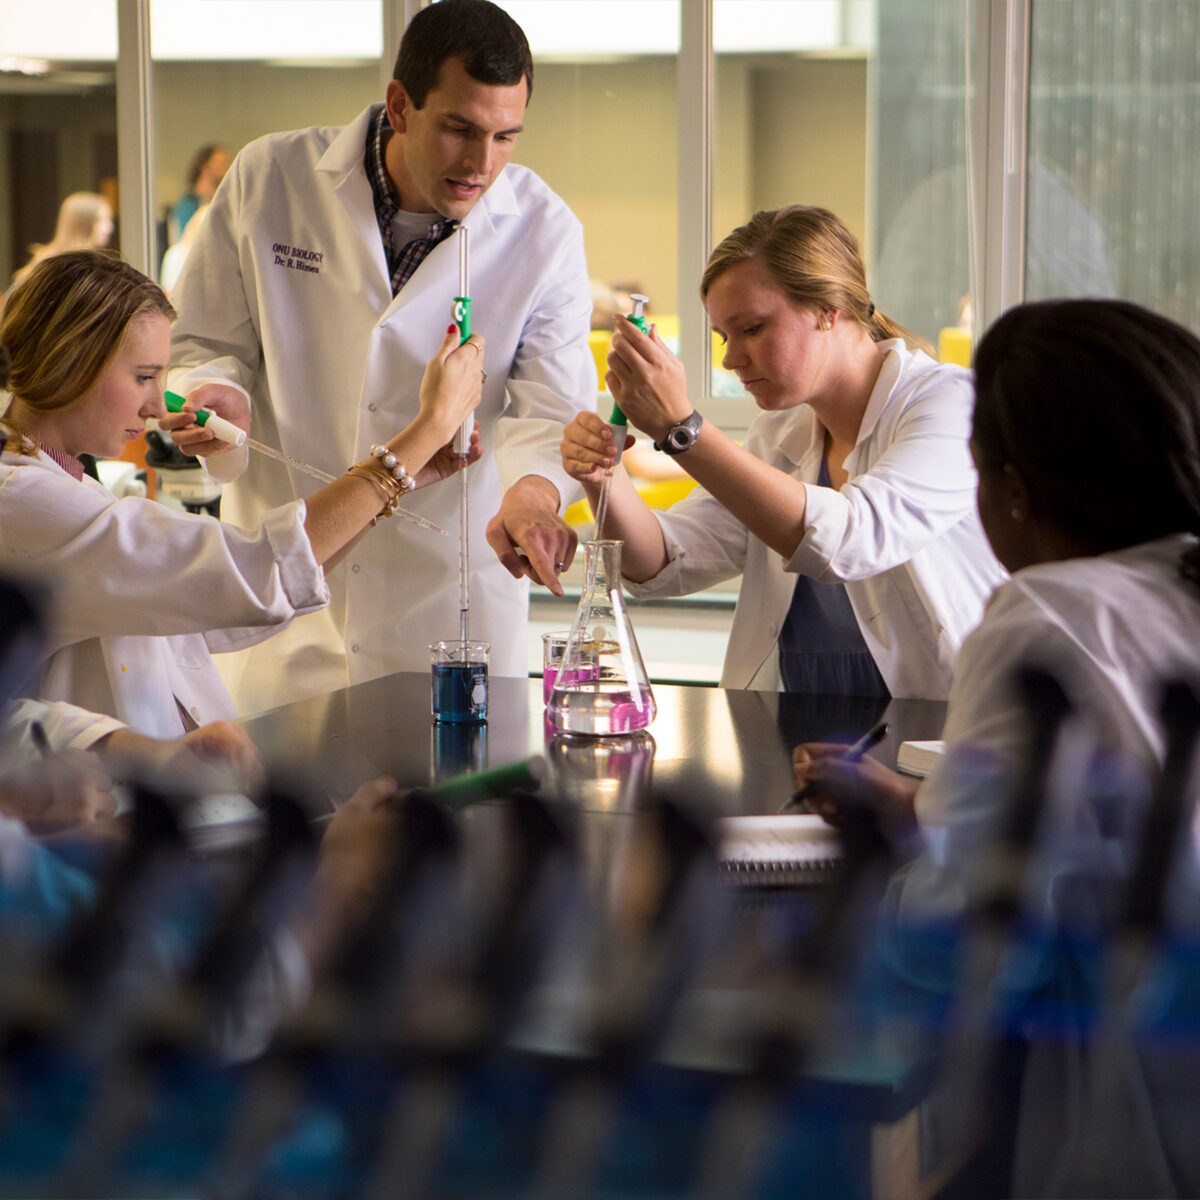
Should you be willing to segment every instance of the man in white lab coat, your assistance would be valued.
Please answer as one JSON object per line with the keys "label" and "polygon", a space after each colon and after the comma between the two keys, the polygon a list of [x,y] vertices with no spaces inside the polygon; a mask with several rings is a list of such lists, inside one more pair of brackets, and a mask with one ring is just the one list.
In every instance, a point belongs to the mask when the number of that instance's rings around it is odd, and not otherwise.
{"label": "man in white lab coat", "polygon": [[[168,386],[248,429],[253,438],[336,476],[394,433],[416,414],[421,373],[445,332],[459,287],[459,221],[468,232],[472,328],[486,339],[484,398],[477,411],[484,456],[470,468],[470,635],[490,642],[493,675],[526,675],[528,576],[561,593],[556,577],[574,553],[575,537],[559,516],[576,490],[558,459],[562,426],[581,409],[594,408],[598,380],[586,340],[591,306],[581,224],[534,173],[509,163],[532,86],[532,62],[524,35],[508,15],[485,0],[445,0],[420,11],[406,31],[386,98],[345,127],[312,128],[260,138],[241,151],[213,201],[173,297],[178,310]],[[396,518],[369,532],[330,579],[333,601],[222,669],[241,712],[248,713],[399,670],[428,670],[428,642],[459,635],[459,485],[452,479],[404,497],[404,504],[451,532],[447,538]],[[260,454],[231,449],[194,428],[175,437],[189,452],[207,455],[210,472],[226,481],[221,515],[239,524],[312,489],[316,483]]]}

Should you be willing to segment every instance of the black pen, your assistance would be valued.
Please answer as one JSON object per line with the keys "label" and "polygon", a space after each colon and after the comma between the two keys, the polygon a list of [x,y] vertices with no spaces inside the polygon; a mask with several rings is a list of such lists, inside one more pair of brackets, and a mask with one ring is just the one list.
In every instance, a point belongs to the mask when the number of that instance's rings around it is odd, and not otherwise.
{"label": "black pen", "polygon": [[44,727],[40,720],[35,720],[31,723],[30,730],[31,740],[42,758],[50,758],[52,753]]}
{"label": "black pen", "polygon": [[[864,735],[848,747],[840,757],[841,761],[851,762],[858,761],[870,749],[884,740],[888,733],[889,727],[887,721],[881,721]],[[796,791],[780,808],[781,813],[804,807],[806,795],[810,786],[807,782]]]}

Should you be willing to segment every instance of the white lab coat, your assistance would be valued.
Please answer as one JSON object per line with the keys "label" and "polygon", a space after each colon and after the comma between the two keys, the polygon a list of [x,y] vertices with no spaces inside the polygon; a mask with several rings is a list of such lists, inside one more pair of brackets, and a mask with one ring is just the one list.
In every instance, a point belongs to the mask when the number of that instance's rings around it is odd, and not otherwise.
{"label": "white lab coat", "polygon": [[918,794],[918,815],[930,826],[962,821],[974,793],[954,765],[959,750],[969,755],[972,773],[985,761],[1003,773],[1011,771],[1025,752],[1025,710],[1012,680],[1017,665],[1030,660],[1054,671],[1087,714],[1097,745],[1143,769],[1157,767],[1164,753],[1160,711],[1162,681],[1183,674],[1200,682],[1200,591],[1179,576],[1176,564],[1192,538],[1180,534],[1106,555],[1038,565],[1019,570],[990,600],[983,621],[962,647],[944,733],[948,751]]}
{"label": "white lab coat", "polygon": [[[363,155],[370,108],[348,127],[308,129],[261,138],[242,150],[219,189],[172,297],[181,314],[174,330],[172,390],[185,394],[205,381],[233,382],[252,396],[253,437],[336,476],[415,417],[422,371],[444,337],[458,285],[459,251],[456,237],[435,248],[393,300]],[[467,217],[473,329],[485,337],[487,381],[478,413],[485,456],[469,470],[471,636],[491,642],[492,674],[526,675],[527,582],[512,579],[485,541],[485,530],[508,486],[528,473],[553,481],[565,506],[577,488],[562,469],[559,454],[562,428],[579,410],[595,408],[597,383],[587,340],[591,305],[581,226],[563,202],[527,169],[509,164]],[[405,504],[451,532],[446,538],[393,518],[368,534],[330,581],[333,599],[327,611],[294,624],[282,638],[243,659],[243,672],[230,686],[245,712],[402,670],[429,670],[428,642],[459,635],[459,480],[450,479],[406,497]],[[261,456],[251,455],[247,471],[223,491],[222,516],[242,523],[319,485]],[[211,469],[227,479],[246,459],[241,451],[211,459]],[[290,651],[287,671],[278,670],[284,648]]]}
{"label": "white lab coat", "polygon": [[51,750],[87,750],[106,735],[127,726],[115,718],[83,709],[69,703],[23,699],[14,701],[0,709],[0,766],[8,766],[20,761],[38,758],[42,751],[34,739],[33,726],[40,727]]}
{"label": "white lab coat", "polygon": [[209,652],[237,649],[266,637],[296,615],[317,610],[328,601],[328,591],[303,527],[306,507],[299,501],[267,513],[256,537],[210,518],[179,512],[142,498],[116,499],[94,479],[74,480],[44,454],[25,456],[0,453],[0,570],[44,586],[50,599],[40,696],[118,718],[138,732],[155,737],[177,737],[186,730],[176,699],[197,724],[238,716]]}
{"label": "white lab coat", "polygon": [[[988,595],[1006,576],[986,541],[975,510],[975,472],[967,452],[973,396],[970,374],[958,366],[940,365],[896,339],[880,344],[887,354],[861,423],[856,445],[844,462],[850,480],[840,490],[809,486],[805,533],[790,563],[771,550],[703,488],[659,516],[670,561],[654,579],[628,588],[637,597],[687,594],[743,573],[721,681],[723,687],[780,687],[777,645],[799,573],[824,582],[842,581],[864,639],[893,697],[946,698],[956,654],[966,634],[977,624]],[[807,484],[817,484],[825,431],[807,406],[757,415],[743,444],[751,454]]]}
{"label": "white lab coat", "polygon": [[[883,910],[884,930],[909,933],[882,943],[905,978],[927,986],[948,987],[947,964],[912,935],[961,914],[977,882],[993,877],[980,869],[982,853],[993,844],[1030,736],[1027,710],[1016,688],[1016,671],[1028,662],[1050,668],[1074,703],[1040,825],[1038,857],[1024,894],[1036,918],[1080,932],[1079,920],[1098,920],[1133,864],[1148,786],[1163,762],[1164,735],[1160,709],[1163,682],[1184,677],[1200,687],[1200,590],[1177,572],[1180,556],[1197,541],[1192,535],[1175,535],[1106,555],[1042,564],[1019,570],[991,599],[979,628],[968,637],[959,656],[944,732],[946,753],[917,793],[916,806],[926,850],[892,878]],[[1196,1195],[1200,1163],[1194,1125],[1196,1087],[1180,1092],[1179,1081],[1195,1079],[1194,1060],[1165,1042],[1121,1040],[1118,1072],[1105,1079],[1106,1092],[1097,1094],[1091,1042],[1101,1025],[1077,1031],[1078,1042],[1069,1039],[1066,1024],[1051,1037],[1033,1043],[1025,1073],[1012,1195]],[[1169,911],[1195,938],[1197,863],[1193,831],[1191,852],[1175,859]],[[1028,954],[1020,970],[1008,973],[1018,984],[1056,987],[1062,1001],[1078,1003],[1078,974],[1048,958],[1040,976]]]}

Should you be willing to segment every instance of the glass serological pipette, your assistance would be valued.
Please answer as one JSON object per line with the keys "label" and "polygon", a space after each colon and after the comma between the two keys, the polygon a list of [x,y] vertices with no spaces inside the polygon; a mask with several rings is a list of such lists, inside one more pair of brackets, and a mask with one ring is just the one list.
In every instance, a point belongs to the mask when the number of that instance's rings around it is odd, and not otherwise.
{"label": "glass serological pipette", "polygon": [[[334,482],[336,477],[256,440],[251,438],[237,426],[209,410],[201,408],[193,412],[196,424],[206,429],[212,436],[233,446],[245,446],[326,484]],[[395,514],[413,523],[448,537],[448,531],[435,523],[408,510],[397,508]],[[181,412],[186,402],[184,398],[167,390],[164,399],[169,412]]]}
{"label": "glass serological pipette", "polygon": [[[468,508],[468,476],[465,468],[470,449],[470,440],[474,425],[473,413],[466,418],[456,438],[456,450],[463,461],[460,470],[459,588],[460,608],[460,642],[464,649],[469,639],[469,572],[468,557],[469,535]],[[469,294],[468,265],[468,230],[460,223],[457,230],[459,246],[459,294],[454,298],[452,311],[454,323],[458,326],[461,345],[471,337],[471,300]]]}
{"label": "glass serological pipette", "polygon": [[[623,453],[627,431],[627,418],[615,401],[608,423],[612,432],[616,455],[613,465],[606,471],[595,511],[595,539],[603,540],[603,527],[608,505],[609,495],[615,466],[620,463]],[[648,297],[640,294],[630,294],[635,309],[628,319],[644,333],[649,334],[648,324],[643,314],[644,306],[648,301]]]}

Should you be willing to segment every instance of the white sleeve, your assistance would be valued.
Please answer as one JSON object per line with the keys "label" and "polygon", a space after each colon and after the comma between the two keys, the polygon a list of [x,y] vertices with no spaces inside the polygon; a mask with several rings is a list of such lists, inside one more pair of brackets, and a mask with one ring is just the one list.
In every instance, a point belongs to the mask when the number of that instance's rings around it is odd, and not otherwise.
{"label": "white sleeve", "polygon": [[85,750],[110,733],[126,727],[124,723],[112,717],[92,712],[64,702],[26,700],[13,701],[0,713],[0,760],[7,764],[17,760],[26,760],[38,757],[41,752],[34,740],[32,731],[35,724],[40,725],[52,750],[57,751],[66,749]]}
{"label": "white sleeve", "polygon": [[78,483],[56,469],[34,462],[11,471],[0,485],[0,564],[47,581],[53,591],[49,624],[58,645],[104,636],[161,636],[283,624],[296,615],[322,608],[330,599],[323,571],[314,558],[304,530],[305,506],[300,501],[268,511],[256,536],[206,516],[180,512],[142,498],[117,499],[90,479]]}
{"label": "white sleeve", "polygon": [[938,374],[898,417],[892,441],[866,472],[853,477],[840,489],[809,486],[803,538],[786,569],[815,578],[854,581],[868,579],[911,560],[916,553],[975,510],[976,474],[968,452],[972,398],[970,379],[966,374]]}
{"label": "white sleeve", "polygon": [[560,514],[580,492],[580,487],[562,468],[560,451],[563,429],[580,411],[595,411],[598,387],[594,362],[587,339],[590,328],[591,297],[581,228],[574,221],[569,236],[564,237],[543,273],[539,291],[523,329],[507,383],[508,406],[496,426],[496,459],[503,491],[523,476],[533,474],[549,479],[560,493]]}
{"label": "white sleeve", "polygon": [[[249,399],[261,366],[261,347],[256,321],[247,299],[248,282],[244,278],[239,250],[244,160],[240,155],[234,162],[210,204],[171,297],[179,315],[172,329],[171,367],[166,381],[169,389],[184,396],[206,382],[238,387]],[[212,457],[214,478],[229,480],[244,472],[249,457],[245,448]]]}
{"label": "white sleeve", "polygon": [[744,525],[707,491],[699,487],[664,513],[655,513],[666,543],[668,561],[658,575],[640,584],[626,583],[630,595],[641,598],[687,595],[737,576],[744,570],[750,535]]}

